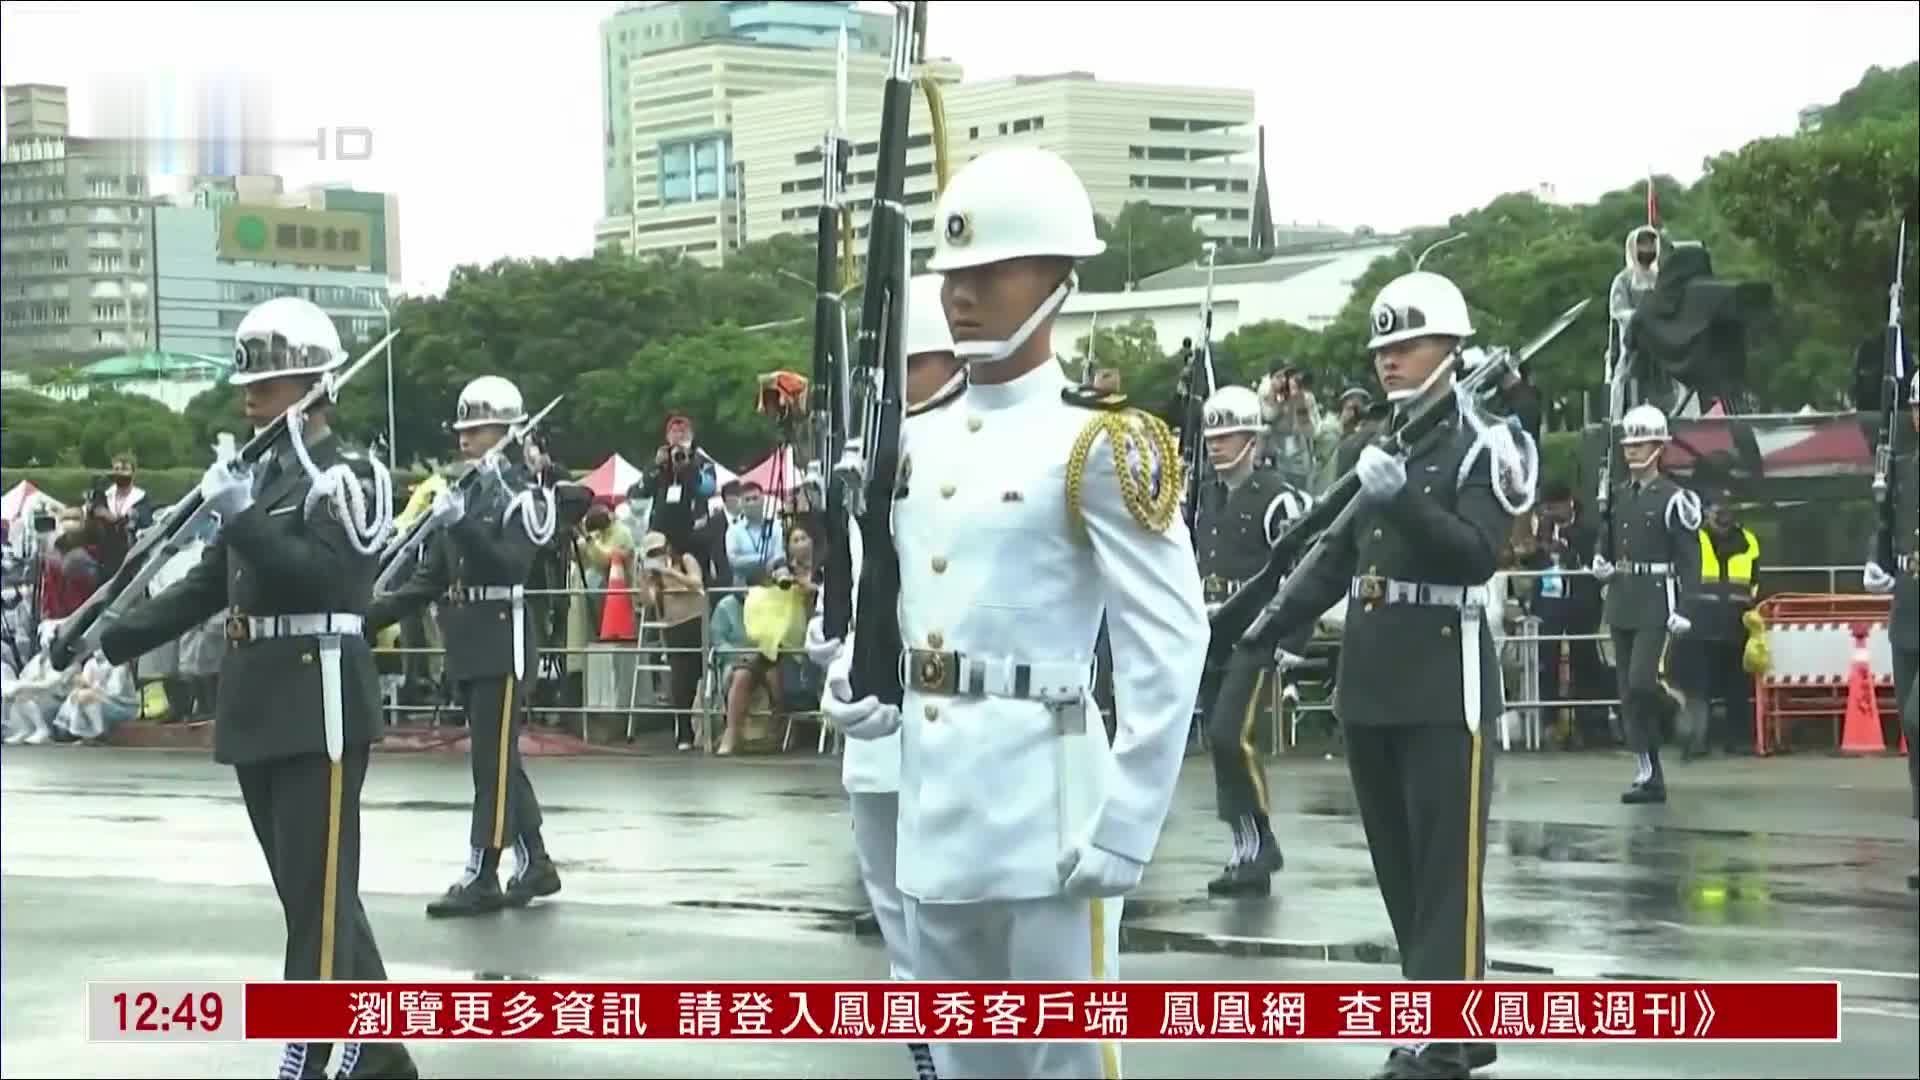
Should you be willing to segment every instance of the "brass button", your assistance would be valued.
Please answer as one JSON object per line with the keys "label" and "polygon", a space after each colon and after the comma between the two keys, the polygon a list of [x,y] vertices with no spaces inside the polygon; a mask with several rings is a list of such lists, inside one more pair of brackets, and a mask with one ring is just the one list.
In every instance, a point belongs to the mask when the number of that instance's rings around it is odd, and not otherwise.
{"label": "brass button", "polygon": [[1432,494],[1432,489],[1431,485],[1427,485],[1423,487],[1423,493],[1428,494]]}
{"label": "brass button", "polygon": [[929,704],[924,708],[924,714],[927,721],[932,722],[938,720],[939,711],[936,706]]}
{"label": "brass button", "polygon": [[1368,573],[1369,576],[1377,576],[1379,572],[1378,569],[1377,564],[1369,566]]}
{"label": "brass button", "polygon": [[944,640],[942,635],[938,632],[929,633],[927,640],[929,648],[936,650],[944,648]]}
{"label": "brass button", "polygon": [[303,653],[301,656],[302,663],[310,664],[315,662],[315,658],[313,654]]}
{"label": "brass button", "polygon": [[975,416],[968,419],[968,427],[970,432],[979,432],[983,426],[983,422],[979,417]]}
{"label": "brass button", "polygon": [[932,568],[935,573],[944,573],[948,565],[948,560],[944,557],[934,557],[931,563]]}
{"label": "brass button", "polygon": [[1370,601],[1365,604],[1365,611],[1370,613],[1375,611],[1377,608],[1377,603]]}
{"label": "brass button", "polygon": [[1382,538],[1384,532],[1379,528],[1375,528],[1372,533],[1372,537],[1377,540]]}
{"label": "brass button", "polygon": [[1441,635],[1444,637],[1452,637],[1452,626],[1443,626],[1441,629]]}
{"label": "brass button", "polygon": [[951,498],[956,492],[956,487],[952,484],[947,484],[942,486],[940,493],[943,498]]}

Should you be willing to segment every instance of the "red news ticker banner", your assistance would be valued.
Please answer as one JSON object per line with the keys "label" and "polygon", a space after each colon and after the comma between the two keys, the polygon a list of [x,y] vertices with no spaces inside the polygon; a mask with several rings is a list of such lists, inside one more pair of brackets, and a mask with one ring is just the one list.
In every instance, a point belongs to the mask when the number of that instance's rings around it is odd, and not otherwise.
{"label": "red news ticker banner", "polygon": [[208,1041],[557,1040],[898,1041],[1595,1041],[1836,1042],[1840,1036],[1839,983],[1545,982],[1460,983],[943,983],[871,982],[543,983],[517,982],[413,983],[298,982],[197,984],[90,984],[90,1038],[95,1040]]}

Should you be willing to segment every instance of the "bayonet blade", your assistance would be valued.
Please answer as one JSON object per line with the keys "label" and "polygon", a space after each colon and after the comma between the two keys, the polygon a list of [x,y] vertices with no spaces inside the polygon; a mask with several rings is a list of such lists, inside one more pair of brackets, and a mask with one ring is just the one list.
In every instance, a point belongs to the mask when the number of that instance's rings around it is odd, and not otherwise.
{"label": "bayonet blade", "polygon": [[837,48],[836,95],[834,117],[835,127],[833,133],[836,139],[845,139],[849,130],[847,114],[849,57],[848,48],[848,38],[846,30],[843,26],[839,32]]}
{"label": "bayonet blade", "polygon": [[1592,301],[1590,297],[1578,302],[1560,316],[1539,335],[1515,353],[1515,366],[1523,365],[1535,355],[1550,344],[1576,321]]}

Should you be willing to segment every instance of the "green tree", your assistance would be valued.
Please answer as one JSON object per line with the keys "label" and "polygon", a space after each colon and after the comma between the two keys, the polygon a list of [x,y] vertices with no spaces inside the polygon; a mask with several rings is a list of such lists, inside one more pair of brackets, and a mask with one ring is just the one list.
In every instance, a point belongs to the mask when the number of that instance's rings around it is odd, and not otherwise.
{"label": "green tree", "polygon": [[1174,394],[1180,371],[1181,357],[1163,353],[1159,347],[1157,330],[1151,320],[1137,316],[1124,325],[1096,327],[1092,334],[1078,336],[1073,347],[1071,370],[1074,375],[1084,371],[1090,354],[1097,368],[1116,370],[1120,376],[1122,389],[1134,404],[1165,417],[1173,416]]}
{"label": "green tree", "polygon": [[1191,215],[1159,208],[1143,202],[1127,203],[1111,222],[1097,215],[1095,221],[1096,234],[1107,244],[1104,253],[1081,263],[1078,269],[1079,287],[1088,292],[1119,292],[1145,277],[1193,262],[1200,257],[1205,238],[1194,225]]}

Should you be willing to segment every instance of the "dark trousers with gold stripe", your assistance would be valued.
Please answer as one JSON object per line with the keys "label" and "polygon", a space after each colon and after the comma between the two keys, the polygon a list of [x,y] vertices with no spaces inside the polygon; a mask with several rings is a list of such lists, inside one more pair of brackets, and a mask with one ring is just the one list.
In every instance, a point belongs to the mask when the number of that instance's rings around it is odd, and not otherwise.
{"label": "dark trousers with gold stripe", "polygon": [[[1893,654],[1897,710],[1906,741],[1915,818],[1920,816],[1920,651],[1895,648]],[[1897,746],[1897,741],[1890,744]]]}
{"label": "dark trousers with gold stripe", "polygon": [[1624,737],[1629,750],[1637,754],[1654,754],[1661,746],[1665,719],[1677,707],[1664,682],[1668,635],[1664,626],[1645,629],[1611,629]]}
{"label": "dark trousers with gold stripe", "polygon": [[1271,653],[1259,649],[1237,648],[1232,651],[1207,714],[1207,739],[1213,762],[1219,815],[1223,821],[1237,822],[1251,815],[1268,815],[1270,811],[1266,778],[1257,743],[1256,730],[1263,692],[1271,686],[1273,662]]}
{"label": "dark trousers with gold stripe", "polygon": [[1457,723],[1383,726],[1347,724],[1344,728],[1346,756],[1377,881],[1400,951],[1404,977],[1418,981],[1479,980],[1485,971],[1483,880],[1493,764],[1491,743]]}
{"label": "dark trousers with gold stripe", "polygon": [[[332,765],[326,754],[311,754],[235,767],[243,798],[283,910],[287,934],[283,977],[288,980],[384,981],[387,975],[359,894],[361,795],[369,760],[369,746],[347,747],[342,754],[337,847],[329,859]],[[330,1044],[308,1044],[307,1061],[314,1066],[326,1063]]]}
{"label": "dark trousers with gold stripe", "polygon": [[470,761],[475,786],[470,840],[473,848],[502,850],[511,847],[518,838],[538,830],[543,822],[539,803],[524,769],[518,743],[526,712],[527,692],[524,684],[510,675],[462,681],[460,689],[470,737]]}

